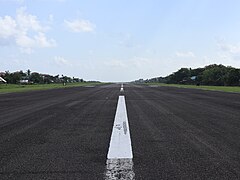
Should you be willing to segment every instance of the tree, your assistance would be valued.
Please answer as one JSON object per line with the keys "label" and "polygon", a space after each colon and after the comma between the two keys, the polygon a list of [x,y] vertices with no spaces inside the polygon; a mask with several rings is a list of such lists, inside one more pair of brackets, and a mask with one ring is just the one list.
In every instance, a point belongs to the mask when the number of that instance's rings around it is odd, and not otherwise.
{"label": "tree", "polygon": [[27,72],[27,76],[30,77],[31,73],[30,69],[28,69]]}
{"label": "tree", "polygon": [[34,83],[42,83],[43,81],[42,76],[41,78],[40,74],[35,72],[36,73],[32,73],[30,77],[30,81],[32,81]]}
{"label": "tree", "polygon": [[11,72],[7,71],[6,70],[5,79],[8,83],[13,84],[19,83],[20,79],[22,78],[22,74],[19,72],[9,73]]}
{"label": "tree", "polygon": [[240,82],[240,71],[239,69],[231,68],[226,74],[224,78],[224,84],[228,86],[238,86]]}
{"label": "tree", "polygon": [[184,81],[182,80],[186,80],[190,79],[190,74],[191,76],[190,69],[186,68],[182,68],[180,69],[176,72],[172,74],[168,77],[168,83],[181,83]]}
{"label": "tree", "polygon": [[211,66],[207,66],[205,71],[203,72],[202,79],[202,83],[208,85],[214,85],[223,86],[224,84],[224,77],[227,71],[226,67],[222,65],[209,65]]}
{"label": "tree", "polygon": [[229,66],[227,67],[223,65],[212,64],[212,65],[205,66],[204,68],[198,68],[194,69],[182,68],[175,72],[165,77],[159,78],[154,78],[146,80],[145,82],[156,82],[175,83],[193,84],[214,85],[222,86],[225,85],[232,86],[236,86],[240,85],[240,69],[237,69]]}

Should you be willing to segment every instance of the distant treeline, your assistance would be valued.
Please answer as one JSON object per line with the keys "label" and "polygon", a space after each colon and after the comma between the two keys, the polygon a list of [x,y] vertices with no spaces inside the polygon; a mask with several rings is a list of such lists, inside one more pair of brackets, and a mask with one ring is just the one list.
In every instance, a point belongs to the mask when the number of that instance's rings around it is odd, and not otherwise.
{"label": "distant treeline", "polygon": [[239,86],[240,84],[240,69],[228,66],[213,64],[211,65],[206,66],[203,68],[198,68],[194,69],[188,68],[182,68],[175,72],[165,77],[159,77],[145,80],[144,82],[155,82],[173,84],[190,84],[203,85],[224,86]]}
{"label": "distant treeline", "polygon": [[7,72],[0,72],[0,77],[4,78],[9,84],[19,84],[17,83],[24,84],[40,84],[59,83],[64,83],[81,82],[86,82],[82,79],[74,77],[70,77],[62,75],[55,75],[43,74],[36,72],[32,72],[29,70],[28,70],[25,72],[21,71],[13,72],[5,71]]}

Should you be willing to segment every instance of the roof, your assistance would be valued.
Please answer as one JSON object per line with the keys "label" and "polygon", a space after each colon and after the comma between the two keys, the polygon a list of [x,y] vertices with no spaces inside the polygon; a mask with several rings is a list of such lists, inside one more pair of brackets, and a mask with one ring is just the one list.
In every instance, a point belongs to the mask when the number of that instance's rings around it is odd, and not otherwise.
{"label": "roof", "polygon": [[2,82],[6,83],[7,81],[1,77],[0,78],[0,82]]}

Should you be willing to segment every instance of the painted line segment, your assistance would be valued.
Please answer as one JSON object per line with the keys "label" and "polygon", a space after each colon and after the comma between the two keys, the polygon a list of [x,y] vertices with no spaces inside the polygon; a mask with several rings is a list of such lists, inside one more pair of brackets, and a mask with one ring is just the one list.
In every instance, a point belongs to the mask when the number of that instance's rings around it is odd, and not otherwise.
{"label": "painted line segment", "polygon": [[108,159],[113,158],[133,158],[131,142],[129,127],[127,113],[125,101],[125,97],[123,96],[119,96],[118,102],[117,109],[114,122],[111,139],[108,153],[107,157]]}
{"label": "painted line segment", "polygon": [[123,86],[123,84],[121,84],[120,92],[123,92],[124,91]]}
{"label": "painted line segment", "polygon": [[134,180],[135,178],[135,174],[133,170],[133,156],[131,142],[129,126],[128,120],[127,113],[125,98],[124,96],[120,95],[118,101],[116,113],[114,121],[112,133],[108,152],[107,157],[106,167],[105,180],[119,179],[123,179]]}

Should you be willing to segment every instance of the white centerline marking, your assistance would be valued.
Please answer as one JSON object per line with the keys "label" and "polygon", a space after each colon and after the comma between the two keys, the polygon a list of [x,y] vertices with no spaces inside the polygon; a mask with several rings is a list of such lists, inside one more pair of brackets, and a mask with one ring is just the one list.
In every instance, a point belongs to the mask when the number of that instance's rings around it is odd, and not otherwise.
{"label": "white centerline marking", "polygon": [[107,156],[106,169],[105,180],[120,179],[124,179],[133,180],[135,179],[135,175],[133,169],[133,156],[131,142],[129,126],[126,107],[125,97],[123,96],[119,96],[117,108],[111,137],[110,144]]}
{"label": "white centerline marking", "polygon": [[127,113],[125,101],[125,97],[123,96],[119,96],[117,108],[114,123],[111,138],[109,149],[107,157],[108,159],[115,158],[133,158],[131,142],[129,127]]}
{"label": "white centerline marking", "polygon": [[123,92],[124,91],[123,86],[123,84],[121,84],[120,92]]}

